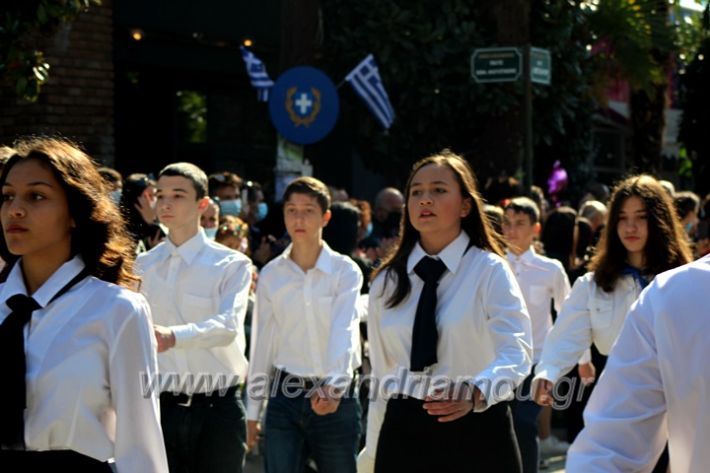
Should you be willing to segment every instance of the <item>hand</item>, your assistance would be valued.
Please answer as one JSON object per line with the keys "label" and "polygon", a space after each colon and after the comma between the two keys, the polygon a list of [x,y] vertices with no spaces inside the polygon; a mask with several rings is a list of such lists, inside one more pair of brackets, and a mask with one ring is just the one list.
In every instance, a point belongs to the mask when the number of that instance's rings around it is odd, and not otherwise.
{"label": "hand", "polygon": [[554,385],[551,381],[543,378],[541,378],[533,382],[534,396],[534,401],[542,406],[552,406],[554,401],[552,394],[552,390]]}
{"label": "hand", "polygon": [[479,388],[468,383],[456,385],[452,385],[448,389],[436,391],[431,395],[427,396],[423,405],[429,415],[439,416],[438,422],[450,422],[458,419],[473,411],[474,407],[485,405],[485,400]]}
{"label": "hand", "polygon": [[254,420],[247,420],[247,447],[250,452],[256,447],[258,443],[258,439],[261,432],[261,427],[259,422]]}
{"label": "hand", "polygon": [[595,382],[596,374],[596,370],[594,364],[591,362],[584,364],[578,364],[578,374],[583,385],[587,386]]}
{"label": "hand", "polygon": [[319,388],[311,398],[311,407],[316,414],[321,416],[331,414],[337,411],[340,401],[340,396],[338,395],[338,391],[334,386],[326,385]]}
{"label": "hand", "polygon": [[146,190],[139,196],[135,205],[136,210],[139,212],[143,220],[148,224],[153,224],[156,220],[157,216],[155,208],[156,201],[157,201],[155,196],[152,192],[150,188],[146,188]]}
{"label": "hand", "polygon": [[158,325],[154,325],[154,331],[158,346],[157,347],[157,352],[160,353],[167,351],[169,349],[174,347],[176,342],[175,336],[173,331],[168,327]]}

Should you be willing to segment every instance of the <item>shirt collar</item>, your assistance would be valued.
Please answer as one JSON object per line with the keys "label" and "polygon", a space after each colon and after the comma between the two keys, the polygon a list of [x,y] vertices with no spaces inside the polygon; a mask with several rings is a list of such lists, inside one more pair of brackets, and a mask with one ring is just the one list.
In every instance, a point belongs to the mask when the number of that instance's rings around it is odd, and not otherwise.
{"label": "shirt collar", "polygon": [[520,262],[525,263],[533,263],[536,254],[534,250],[531,245],[525,252],[518,256],[513,253],[509,250],[506,251],[507,259],[512,263]]}
{"label": "shirt collar", "polygon": [[[84,269],[85,265],[81,257],[77,255],[60,266],[49,278],[31,297],[43,308],[48,305],[50,301],[55,295],[61,289]],[[18,259],[11,270],[5,283],[0,291],[0,301],[6,301],[12,296],[18,294],[29,295],[25,285],[22,271],[20,263],[21,259]]]}
{"label": "shirt collar", "polygon": [[[335,253],[327,244],[324,240],[322,243],[322,247],[314,267],[327,274],[333,274],[334,270],[334,264],[333,260]],[[282,261],[288,261],[293,262],[290,257],[293,245],[293,243],[290,243],[281,255]]]}
{"label": "shirt collar", "polygon": [[191,264],[194,259],[199,253],[203,247],[207,245],[209,241],[201,227],[196,234],[188,240],[177,247],[169,238],[165,238],[165,244],[166,258],[171,255],[179,255],[187,264]]}
{"label": "shirt collar", "polygon": [[455,239],[436,255],[428,255],[417,241],[409,256],[407,264],[407,270],[411,275],[416,265],[424,256],[434,256],[440,259],[451,273],[455,273],[459,266],[460,262],[469,246],[470,239],[463,229],[456,239]]}

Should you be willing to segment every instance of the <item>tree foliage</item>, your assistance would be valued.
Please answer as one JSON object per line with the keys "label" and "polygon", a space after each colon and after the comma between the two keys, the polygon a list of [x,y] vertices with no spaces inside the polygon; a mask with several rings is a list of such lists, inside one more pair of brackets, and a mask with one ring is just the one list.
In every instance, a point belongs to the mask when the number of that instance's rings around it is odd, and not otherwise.
{"label": "tree foliage", "polygon": [[46,62],[42,48],[43,39],[53,34],[61,24],[73,20],[79,13],[88,9],[91,4],[100,4],[100,0],[3,0],[2,12],[0,12],[0,80],[12,86],[17,95],[31,101],[36,100],[43,84],[48,80],[50,65]]}

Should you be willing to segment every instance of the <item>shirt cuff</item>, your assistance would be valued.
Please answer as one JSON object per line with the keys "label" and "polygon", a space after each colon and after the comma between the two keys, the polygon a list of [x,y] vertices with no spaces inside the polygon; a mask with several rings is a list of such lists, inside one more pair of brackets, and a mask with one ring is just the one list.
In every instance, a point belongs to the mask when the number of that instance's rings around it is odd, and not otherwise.
{"label": "shirt cuff", "polygon": [[253,399],[248,396],[246,410],[247,420],[254,421],[259,421],[260,419],[261,409],[263,404],[262,400]]}
{"label": "shirt cuff", "polygon": [[190,324],[186,324],[182,325],[178,325],[170,327],[175,337],[175,348],[184,348],[184,344],[192,337],[192,329]]}
{"label": "shirt cuff", "polygon": [[540,379],[545,379],[551,381],[553,384],[557,382],[560,376],[560,371],[558,368],[547,365],[540,364],[536,367],[535,371],[535,375],[533,381]]}
{"label": "shirt cuff", "polygon": [[353,375],[349,373],[345,372],[331,372],[326,375],[323,384],[326,385],[332,386],[339,390],[347,390],[350,384],[353,380]]}

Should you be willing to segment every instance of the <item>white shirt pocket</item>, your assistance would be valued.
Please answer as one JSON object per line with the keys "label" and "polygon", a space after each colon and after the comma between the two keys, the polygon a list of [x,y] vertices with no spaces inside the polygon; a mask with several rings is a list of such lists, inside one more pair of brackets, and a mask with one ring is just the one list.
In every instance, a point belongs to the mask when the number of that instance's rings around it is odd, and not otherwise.
{"label": "white shirt pocket", "polygon": [[591,324],[593,329],[604,329],[610,327],[613,317],[613,311],[614,305],[612,300],[608,299],[601,299],[595,298],[591,300],[590,311]]}
{"label": "white shirt pocket", "polygon": [[529,299],[530,297],[530,305],[538,306],[542,306],[547,300],[548,304],[551,298],[551,296],[546,286],[539,285],[531,285],[530,288]]}

